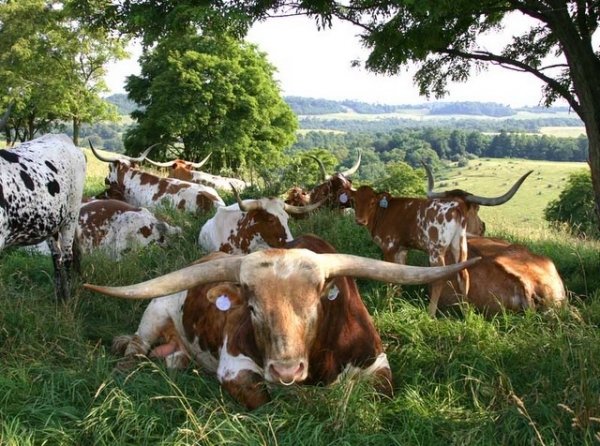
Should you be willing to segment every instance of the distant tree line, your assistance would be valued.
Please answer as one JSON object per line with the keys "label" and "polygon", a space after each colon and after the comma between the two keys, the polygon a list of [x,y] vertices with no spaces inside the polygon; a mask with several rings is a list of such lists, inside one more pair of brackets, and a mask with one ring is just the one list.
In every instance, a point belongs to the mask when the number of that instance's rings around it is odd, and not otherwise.
{"label": "distant tree line", "polygon": [[458,129],[436,128],[422,128],[420,129],[396,129],[391,131],[378,133],[339,133],[316,131],[299,135],[294,147],[297,150],[306,150],[316,147],[324,148],[335,151],[342,147],[348,148],[371,147],[376,154],[385,161],[405,161],[414,166],[418,166],[422,157],[435,158],[442,160],[464,161],[470,157],[519,158],[555,161],[586,161],[588,144],[585,136],[573,138],[533,135],[529,134],[501,132],[493,135],[477,131],[467,131]]}
{"label": "distant tree line", "polygon": [[538,133],[541,127],[579,127],[583,125],[579,118],[551,117],[524,119],[465,119],[434,117],[423,119],[395,118],[383,118],[375,120],[359,119],[324,119],[313,116],[301,116],[299,121],[300,128],[308,130],[335,130],[345,132],[388,132],[398,128],[415,129],[427,127],[436,128],[456,129],[486,132],[499,132],[503,130],[509,132],[517,132]]}

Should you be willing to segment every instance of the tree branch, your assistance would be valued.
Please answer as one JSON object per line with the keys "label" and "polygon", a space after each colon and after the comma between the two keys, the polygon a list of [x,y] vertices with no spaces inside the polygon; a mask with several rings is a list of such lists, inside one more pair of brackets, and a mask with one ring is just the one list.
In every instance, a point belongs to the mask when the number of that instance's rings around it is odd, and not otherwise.
{"label": "tree branch", "polygon": [[539,70],[519,61],[495,54],[487,52],[470,53],[450,48],[437,51],[440,53],[450,55],[450,56],[482,61],[500,65],[504,68],[512,69],[516,71],[527,72],[535,76],[546,84],[566,100],[576,113],[581,113],[580,105],[576,98],[560,83],[555,79],[544,74]]}

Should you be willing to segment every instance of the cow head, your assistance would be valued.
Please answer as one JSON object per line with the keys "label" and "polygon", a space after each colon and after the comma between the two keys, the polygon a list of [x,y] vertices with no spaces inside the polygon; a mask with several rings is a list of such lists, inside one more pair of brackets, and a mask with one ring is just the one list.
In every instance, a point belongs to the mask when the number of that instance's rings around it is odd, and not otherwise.
{"label": "cow head", "polygon": [[[242,200],[236,188],[231,184],[230,186],[237,201],[240,210],[244,212],[257,214],[246,220],[241,220],[239,224],[247,225],[252,224],[254,232],[260,235],[267,244],[272,247],[280,247],[293,238],[288,226],[289,214],[296,215],[302,215],[311,212],[320,206],[324,201],[304,206],[295,206],[285,203],[282,199],[276,198],[264,198],[249,200]],[[242,228],[238,228],[239,232]]]}
{"label": "cow head", "polygon": [[519,178],[511,188],[503,195],[496,197],[483,197],[477,196],[461,189],[457,189],[441,192],[434,192],[434,178],[431,169],[427,164],[423,162],[424,167],[428,178],[428,185],[427,198],[457,199],[461,199],[468,205],[466,214],[467,226],[467,233],[471,235],[483,236],[485,232],[485,224],[478,215],[480,205],[485,206],[495,206],[503,204],[510,200],[515,194],[525,180],[533,171],[529,171]]}
{"label": "cow head", "polygon": [[297,186],[294,186],[287,191],[286,196],[285,203],[296,206],[305,206],[309,204],[311,199],[310,192],[309,192],[302,188]]}
{"label": "cow head", "polygon": [[361,152],[359,151],[357,160],[351,168],[344,171],[335,173],[332,175],[327,175],[323,163],[317,158],[312,156],[318,163],[321,171],[322,183],[318,185],[311,191],[310,195],[312,202],[324,200],[327,200],[330,206],[336,208],[347,208],[351,207],[350,202],[350,195],[353,190],[351,181],[349,177],[357,171],[360,165],[361,159]]}
{"label": "cow head", "polygon": [[380,193],[375,192],[370,186],[361,186],[356,190],[351,192],[351,202],[355,212],[355,219],[356,223],[363,226],[367,226],[379,208],[385,208],[391,198],[390,194],[386,192]]}
{"label": "cow head", "polygon": [[147,158],[144,160],[157,167],[165,167],[169,168],[169,177],[191,182],[193,178],[193,172],[195,169],[199,169],[207,162],[211,155],[210,152],[203,160],[197,163],[178,159],[166,162],[157,162]]}
{"label": "cow head", "polygon": [[136,285],[121,287],[104,287],[86,284],[86,288],[109,295],[133,299],[145,299],[169,295],[206,283],[210,283],[229,282],[237,285],[231,295],[222,293],[220,287],[207,293],[207,298],[223,312],[238,311],[240,306],[250,313],[250,319],[264,373],[264,378],[271,382],[289,384],[306,380],[309,369],[309,353],[315,338],[320,316],[324,307],[338,296],[330,294],[332,278],[344,276],[367,278],[395,283],[415,284],[441,280],[476,262],[478,259],[443,267],[414,267],[344,254],[318,254],[306,249],[269,249],[242,256],[221,256]]}
{"label": "cow head", "polygon": [[114,187],[119,184],[123,184],[123,177],[130,169],[138,167],[140,162],[144,161],[149,152],[159,144],[155,144],[149,147],[138,157],[131,157],[121,154],[116,158],[108,158],[98,153],[89,140],[89,144],[93,154],[98,159],[103,162],[109,163],[109,172],[105,180],[105,183],[109,188]]}

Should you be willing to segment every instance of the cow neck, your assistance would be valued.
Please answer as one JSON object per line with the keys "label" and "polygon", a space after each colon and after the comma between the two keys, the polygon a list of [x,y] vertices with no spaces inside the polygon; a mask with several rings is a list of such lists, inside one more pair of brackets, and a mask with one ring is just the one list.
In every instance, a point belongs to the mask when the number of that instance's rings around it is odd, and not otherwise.
{"label": "cow neck", "polygon": [[[380,207],[377,203],[376,208],[376,209],[373,215],[368,224],[371,235],[374,237],[380,220],[383,216],[385,214],[386,208]],[[378,202],[382,199],[379,199],[378,201]]]}

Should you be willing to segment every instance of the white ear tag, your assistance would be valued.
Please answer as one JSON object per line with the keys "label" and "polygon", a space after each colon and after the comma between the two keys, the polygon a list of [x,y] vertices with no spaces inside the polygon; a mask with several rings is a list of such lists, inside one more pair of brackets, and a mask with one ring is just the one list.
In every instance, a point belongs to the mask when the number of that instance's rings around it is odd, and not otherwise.
{"label": "white ear tag", "polygon": [[216,299],[215,303],[216,307],[221,311],[225,312],[231,308],[231,302],[228,296],[226,295],[221,295]]}
{"label": "white ear tag", "polygon": [[339,289],[334,285],[329,291],[327,297],[328,300],[332,301],[336,299],[338,297],[339,293]]}
{"label": "white ear tag", "polygon": [[341,193],[339,197],[339,201],[344,204],[348,202],[348,197],[346,193]]}
{"label": "white ear tag", "polygon": [[379,205],[382,208],[387,208],[388,206],[388,202],[386,197],[385,196],[380,200]]}

